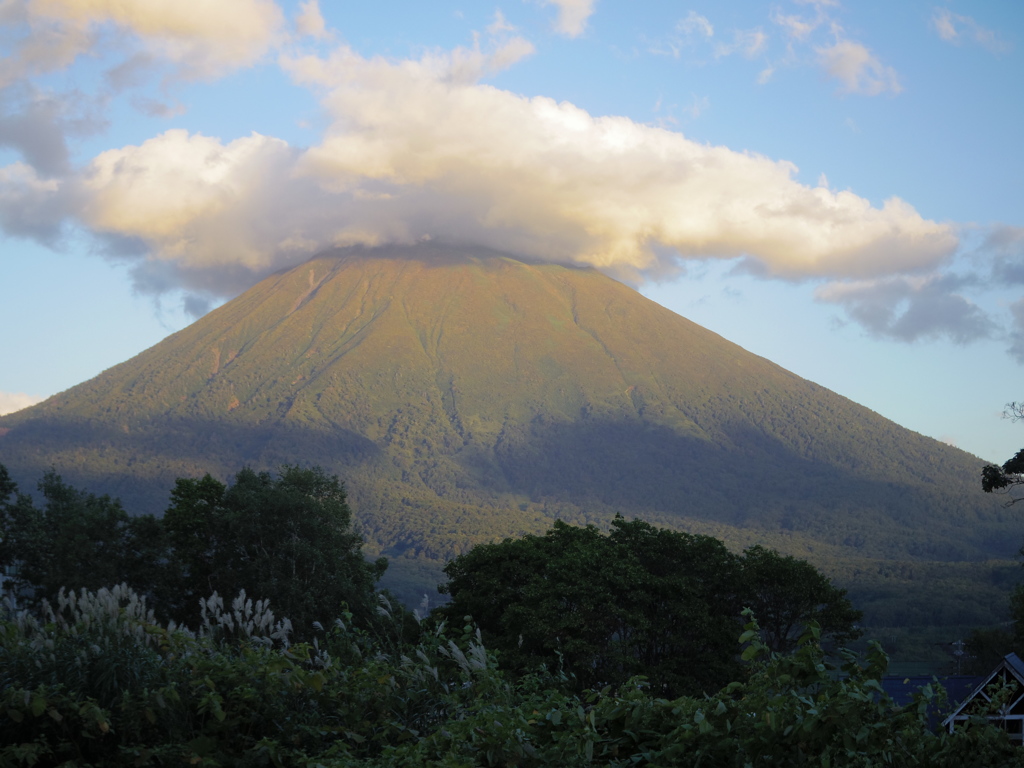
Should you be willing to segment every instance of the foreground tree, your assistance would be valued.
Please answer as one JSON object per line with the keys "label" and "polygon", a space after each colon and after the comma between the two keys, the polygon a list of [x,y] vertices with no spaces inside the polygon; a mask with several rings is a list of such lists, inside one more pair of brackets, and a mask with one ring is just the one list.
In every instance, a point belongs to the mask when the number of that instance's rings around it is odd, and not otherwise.
{"label": "foreground tree", "polygon": [[765,637],[772,648],[791,649],[793,635],[813,620],[828,622],[827,632],[844,638],[857,634],[852,623],[860,619],[841,590],[834,589],[813,567],[756,547],[739,558],[716,539],[656,528],[639,520],[628,522],[617,516],[607,536],[591,525],[582,529],[558,521],[547,534],[478,547],[450,562],[445,571],[450,580],[440,588],[453,598],[440,612],[455,622],[468,615],[479,624],[488,642],[499,650],[503,666],[521,673],[562,663],[583,687],[622,683],[638,673],[657,683],[659,695],[710,692],[736,675],[735,638],[741,628],[741,609],[755,604],[769,616]]}
{"label": "foreground tree", "polygon": [[[1010,506],[1024,499],[1024,495],[1015,491],[1024,485],[1024,450],[1023,448],[1001,466],[991,465],[985,466],[982,471],[982,487],[985,492],[996,492],[1005,494],[1007,498],[1006,505]],[[1016,422],[1024,418],[1024,402],[1012,402],[1006,405],[1003,416]]]}
{"label": "foreground tree", "polygon": [[857,626],[863,613],[853,608],[846,595],[846,590],[837,588],[810,563],[757,545],[746,550],[742,559],[742,568],[745,579],[744,604],[752,610],[757,619],[765,645],[773,652],[788,653],[795,649],[799,638],[811,622],[816,622],[823,636],[833,643],[841,646],[860,636],[862,632]]}
{"label": "foreground tree", "polygon": [[43,507],[37,507],[30,496],[20,493],[4,467],[0,464],[0,564],[9,570],[7,589],[29,603],[53,598],[61,587],[94,589],[124,582],[145,593],[158,579],[165,551],[158,522],[151,516],[130,517],[117,500],[105,495],[99,496],[71,487],[53,470],[46,473],[37,486],[43,498]]}
{"label": "foreground tree", "polygon": [[208,475],[200,479],[178,479],[171,495],[171,504],[162,520],[150,516],[130,517],[117,500],[74,489],[51,470],[38,484],[44,504],[38,508],[30,497],[20,493],[4,467],[0,464],[0,566],[8,573],[6,589],[31,603],[54,598],[62,587],[69,590],[96,589],[126,583],[140,594],[154,599],[162,616],[193,624],[198,620],[200,600],[216,592],[223,598],[245,590],[251,598],[270,600],[275,610],[293,620],[298,638],[308,637],[316,620],[326,626],[348,611],[364,626],[377,614],[375,583],[387,567],[384,558],[368,564],[361,554],[362,539],[354,530],[342,483],[319,468],[283,467],[278,477],[244,468],[228,486]]}
{"label": "foreground tree", "polygon": [[489,642],[499,649],[504,667],[521,673],[562,664],[582,687],[623,683],[635,675],[648,675],[665,694],[716,689],[734,673],[731,651],[739,630],[739,569],[735,559],[721,543],[708,537],[696,537],[617,517],[607,537],[594,526],[576,527],[557,520],[548,534],[477,547],[452,561],[443,569],[450,581],[439,589],[452,595],[452,602],[440,610],[454,622],[471,615]]}
{"label": "foreground tree", "polygon": [[388,565],[383,557],[373,564],[367,563],[361,553],[362,539],[352,528],[352,517],[341,482],[321,469],[284,466],[276,478],[269,473],[242,469],[229,487],[208,475],[200,479],[178,479],[171,495],[171,503],[163,519],[178,580],[174,610],[183,620],[192,620],[199,600],[215,591],[223,596],[237,594],[241,588],[254,597],[269,600],[279,614],[290,617],[299,638],[311,634],[314,621],[327,625],[347,609],[364,621],[373,616],[376,608],[375,584]]}

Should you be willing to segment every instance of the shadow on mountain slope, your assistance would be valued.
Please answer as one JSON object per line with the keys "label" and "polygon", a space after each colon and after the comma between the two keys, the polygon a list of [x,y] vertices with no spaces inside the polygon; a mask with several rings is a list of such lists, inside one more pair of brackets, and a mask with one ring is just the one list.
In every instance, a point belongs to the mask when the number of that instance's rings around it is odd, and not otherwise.
{"label": "shadow on mountain slope", "polygon": [[273,469],[285,463],[320,464],[346,482],[353,500],[373,506],[364,512],[377,519],[370,532],[380,547],[404,553],[443,533],[458,540],[433,557],[460,551],[469,543],[542,528],[555,517],[604,523],[616,512],[678,527],[698,519],[737,529],[798,535],[861,557],[958,561],[1013,557],[1019,544],[1019,525],[994,500],[969,484],[944,484],[942,491],[926,477],[900,476],[889,467],[850,467],[806,458],[773,436],[740,423],[725,427],[728,440],[712,442],[640,420],[535,421],[505,431],[494,445],[473,445],[448,453],[423,456],[380,445],[350,430],[318,428],[287,423],[247,426],[223,421],[169,420],[124,431],[104,423],[37,419],[10,427],[0,439],[0,458],[24,490],[32,489],[42,472],[53,465],[71,484],[120,497],[129,511],[161,513],[176,477],[210,473],[225,479],[244,466]]}
{"label": "shadow on mountain slope", "polygon": [[320,464],[346,482],[354,511],[368,542],[367,553],[388,555],[393,567],[384,583],[413,605],[441,581],[444,561],[478,544],[504,537],[545,531],[554,519],[605,525],[616,512],[664,526],[718,536],[737,549],[759,542],[809,559],[849,589],[871,625],[987,623],[997,619],[1005,605],[1006,585],[991,578],[1017,578],[1012,558],[1020,542],[1017,518],[971,485],[972,477],[942,494],[930,478],[893,475],[890,467],[847,467],[809,459],[763,432],[743,424],[724,427],[726,442],[700,439],[637,419],[565,422],[539,419],[521,428],[507,430],[495,446],[470,445],[443,455],[420,456],[377,444],[353,431],[288,424],[242,426],[222,421],[180,420],[123,430],[104,423],[35,419],[0,429],[0,458],[24,491],[31,491],[44,471],[53,465],[71,485],[119,497],[130,512],[163,512],[176,477],[212,474],[225,480],[245,465],[272,470],[283,463]]}
{"label": "shadow on mountain slope", "polygon": [[535,422],[517,434],[505,435],[494,451],[509,486],[535,500],[570,502],[580,506],[657,519],[680,517],[712,520],[740,528],[796,532],[836,546],[849,548],[851,555],[904,559],[961,560],[1012,557],[1018,547],[1019,526],[994,500],[968,484],[958,484],[951,493],[948,482],[942,492],[927,477],[895,476],[890,467],[848,467],[804,458],[782,442],[746,425],[730,426],[728,445],[679,434],[668,428],[638,421]]}
{"label": "shadow on mountain slope", "polygon": [[224,480],[245,466],[271,470],[283,464],[320,464],[329,468],[336,466],[354,467],[380,458],[381,450],[374,442],[350,430],[340,429],[327,430],[297,426],[285,422],[256,426],[189,419],[167,420],[157,424],[118,429],[109,423],[64,419],[55,420],[37,419],[0,430],[0,463],[6,465],[22,491],[31,491],[43,472],[53,467],[71,484],[96,493],[104,493],[120,498],[128,511],[137,514],[162,514],[176,477],[200,476],[208,472]]}

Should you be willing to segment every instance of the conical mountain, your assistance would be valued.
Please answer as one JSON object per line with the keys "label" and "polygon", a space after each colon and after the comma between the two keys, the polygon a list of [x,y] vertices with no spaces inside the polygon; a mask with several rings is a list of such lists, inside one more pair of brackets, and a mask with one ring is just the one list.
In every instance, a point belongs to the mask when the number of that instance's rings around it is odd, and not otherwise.
{"label": "conical mountain", "polygon": [[1019,545],[1017,527],[978,487],[980,460],[901,427],[688,321],[595,270],[526,263],[493,252],[421,247],[338,251],[270,278],[136,357],[33,408],[0,418],[0,459],[27,489],[51,465],[76,485],[121,496],[129,510],[160,512],[176,477],[208,472],[226,478],[245,465],[271,469],[283,463],[318,464],[343,478],[371,548],[391,556],[399,581],[434,582],[443,560],[481,541],[547,528],[556,516],[575,522],[605,523],[616,511],[660,524],[719,535],[737,546],[761,541],[822,563],[853,587],[862,569],[896,569],[892,589],[913,579],[902,568],[929,574],[930,563],[1009,558]]}

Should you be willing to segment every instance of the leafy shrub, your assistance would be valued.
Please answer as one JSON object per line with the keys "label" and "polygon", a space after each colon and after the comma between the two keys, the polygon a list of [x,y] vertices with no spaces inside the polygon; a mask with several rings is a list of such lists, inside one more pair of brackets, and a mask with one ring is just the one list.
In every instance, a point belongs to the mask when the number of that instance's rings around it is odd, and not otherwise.
{"label": "leafy shrub", "polygon": [[374,766],[750,766],[1021,766],[1021,755],[1000,731],[979,719],[953,734],[928,730],[928,705],[939,692],[927,686],[909,707],[896,708],[878,684],[888,660],[877,646],[865,662],[846,653],[840,670],[826,662],[813,624],[790,656],[769,653],[752,621],[742,637],[748,674],[710,696],[666,699],[651,695],[649,682],[638,678],[619,687],[574,694],[561,677],[540,671],[510,682],[471,624],[450,637],[444,625],[421,624],[415,642],[405,641],[401,619],[380,603],[381,622],[394,625],[388,636],[354,626],[348,612],[306,644],[290,644],[288,621],[275,618],[268,604],[240,595],[229,608],[216,596],[205,601],[196,631],[158,622],[143,600],[124,586],[95,592],[64,593],[38,617],[19,612],[0,623],[0,766],[91,765]]}

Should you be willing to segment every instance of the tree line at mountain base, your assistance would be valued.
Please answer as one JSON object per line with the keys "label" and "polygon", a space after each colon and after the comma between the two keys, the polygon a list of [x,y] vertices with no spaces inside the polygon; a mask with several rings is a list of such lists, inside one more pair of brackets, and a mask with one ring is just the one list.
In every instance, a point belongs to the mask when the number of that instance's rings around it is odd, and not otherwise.
{"label": "tree line at mountain base", "polygon": [[696,694],[717,689],[739,675],[734,639],[742,630],[741,612],[748,607],[760,618],[762,640],[773,652],[788,653],[811,621],[834,646],[859,637],[859,615],[844,594],[808,563],[756,546],[737,556],[715,538],[656,528],[643,521],[615,518],[607,535],[593,526],[579,527],[558,522],[543,536],[527,536],[477,547],[449,563],[441,590],[453,599],[436,612],[453,623],[471,619],[482,630],[484,639],[497,650],[504,668],[520,675],[549,664],[554,657],[582,688],[621,684],[638,673],[648,677],[660,696]]}
{"label": "tree line at mountain base", "polygon": [[352,530],[352,516],[342,484],[319,468],[282,467],[278,476],[243,468],[228,486],[210,476],[178,479],[163,517],[129,515],[117,500],[72,488],[51,469],[37,485],[44,502],[41,507],[18,489],[0,464],[0,565],[6,570],[6,590],[31,606],[43,599],[53,600],[61,588],[93,590],[123,582],[151,600],[163,619],[193,624],[200,600],[215,592],[230,596],[242,589],[287,611],[299,638],[305,638],[316,620],[326,624],[346,609],[367,623],[376,613],[375,585],[386,568],[386,559],[369,564],[362,556],[362,538]]}
{"label": "tree line at mountain base", "polygon": [[[788,652],[805,626],[815,620],[827,640],[842,643],[859,636],[860,616],[844,594],[808,563],[754,545],[738,556],[713,537],[675,532],[616,516],[607,535],[594,526],[576,527],[558,521],[548,533],[479,546],[449,562],[442,590],[452,601],[435,610],[439,617],[458,622],[470,616],[499,654],[506,671],[519,675],[556,663],[583,688],[600,683],[620,684],[639,673],[658,680],[661,695],[695,694],[721,687],[737,673],[733,639],[742,629],[741,610],[749,606],[761,617],[764,640],[773,651]],[[117,501],[71,488],[52,470],[39,482],[42,507],[17,490],[0,464],[0,563],[6,567],[8,592],[30,607],[55,598],[61,588],[91,590],[122,582],[149,599],[159,618],[194,627],[202,599],[212,594],[231,595],[243,589],[255,598],[265,599],[291,621],[293,638],[303,642],[346,610],[368,631],[376,623],[376,583],[388,565],[384,559],[366,563],[341,483],[318,468],[283,467],[277,477],[243,468],[227,486],[211,477],[178,479],[163,518],[129,516]]]}

